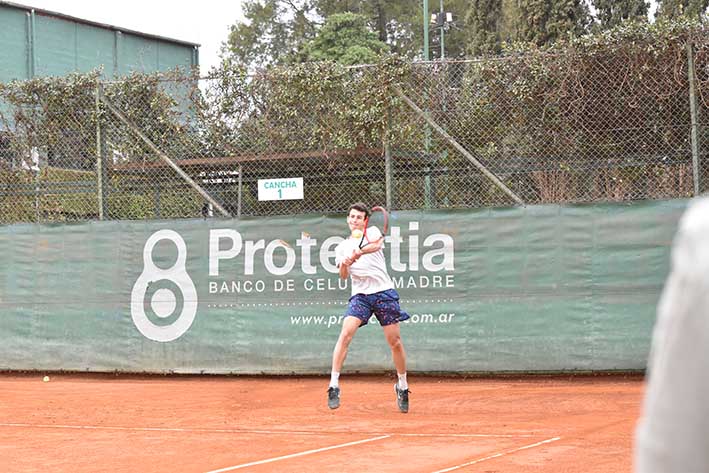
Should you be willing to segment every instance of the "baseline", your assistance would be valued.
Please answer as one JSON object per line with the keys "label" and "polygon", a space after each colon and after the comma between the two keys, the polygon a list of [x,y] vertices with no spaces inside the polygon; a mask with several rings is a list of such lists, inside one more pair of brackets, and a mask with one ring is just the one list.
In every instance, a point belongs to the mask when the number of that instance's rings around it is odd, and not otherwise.
{"label": "baseline", "polygon": [[439,437],[462,438],[531,438],[536,435],[527,433],[509,434],[502,434],[490,433],[486,434],[433,432],[427,433],[412,433],[341,430],[320,430],[316,431],[304,430],[289,430],[241,429],[195,428],[146,427],[105,426],[72,424],[42,424],[20,423],[0,423],[0,427],[55,429],[94,430],[106,430],[129,431],[169,432],[226,433],[279,435],[277,434],[294,435],[321,435],[326,434],[388,436],[405,437]]}

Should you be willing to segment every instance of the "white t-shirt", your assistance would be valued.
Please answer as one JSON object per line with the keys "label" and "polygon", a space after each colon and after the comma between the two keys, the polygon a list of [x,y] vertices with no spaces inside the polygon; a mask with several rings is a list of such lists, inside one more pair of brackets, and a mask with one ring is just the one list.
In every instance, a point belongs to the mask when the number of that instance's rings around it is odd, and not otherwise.
{"label": "white t-shirt", "polygon": [[[351,283],[352,295],[359,294],[371,294],[395,288],[393,282],[387,272],[385,259],[382,248],[380,250],[373,253],[364,254],[355,262],[349,267],[352,284]],[[357,248],[362,239],[350,237],[340,243],[336,248],[336,264],[338,268],[344,259],[352,255],[353,251]],[[367,228],[367,240],[374,241],[381,237],[381,231],[375,226]]]}

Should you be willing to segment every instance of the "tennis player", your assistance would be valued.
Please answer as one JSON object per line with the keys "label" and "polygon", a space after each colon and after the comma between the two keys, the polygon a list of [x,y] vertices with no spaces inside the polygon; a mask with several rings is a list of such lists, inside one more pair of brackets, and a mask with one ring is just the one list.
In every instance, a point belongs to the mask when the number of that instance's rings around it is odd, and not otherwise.
{"label": "tennis player", "polygon": [[399,411],[406,413],[409,407],[409,392],[406,375],[406,356],[400,333],[399,322],[409,319],[409,315],[401,310],[399,304],[399,296],[387,271],[383,250],[384,237],[376,226],[368,227],[366,233],[368,242],[360,247],[361,237],[371,211],[364,203],[355,203],[349,209],[347,220],[352,236],[340,243],[336,249],[336,264],[339,269],[339,276],[343,279],[351,278],[351,296],[338,340],[333,351],[331,378],[328,393],[328,407],[335,410],[340,404],[339,376],[351,341],[358,328],[367,324],[373,314],[383,328],[385,337],[390,347],[399,381],[394,385]]}

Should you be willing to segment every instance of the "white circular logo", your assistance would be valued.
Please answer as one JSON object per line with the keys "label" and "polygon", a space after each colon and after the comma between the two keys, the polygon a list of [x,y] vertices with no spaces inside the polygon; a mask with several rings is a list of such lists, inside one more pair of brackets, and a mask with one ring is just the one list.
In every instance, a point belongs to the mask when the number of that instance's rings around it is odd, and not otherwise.
{"label": "white circular logo", "polygon": [[[144,268],[133,288],[131,296],[131,314],[134,324],[145,337],[158,342],[168,342],[177,339],[187,331],[195,318],[198,300],[196,289],[193,282],[186,271],[186,257],[187,249],[184,241],[178,233],[172,230],[160,230],[153,234],[146,242],[143,253]],[[146,303],[145,299],[150,285],[166,281],[173,283],[181,293],[182,307],[181,312],[174,321],[165,325],[155,324],[147,315],[145,309]],[[150,298],[149,306],[156,318],[166,321],[172,316],[178,306],[178,297],[173,288],[160,288],[155,291]],[[177,260],[173,266],[167,269],[158,268],[153,261],[152,252],[157,243],[163,240],[170,240],[176,245],[178,254]]]}

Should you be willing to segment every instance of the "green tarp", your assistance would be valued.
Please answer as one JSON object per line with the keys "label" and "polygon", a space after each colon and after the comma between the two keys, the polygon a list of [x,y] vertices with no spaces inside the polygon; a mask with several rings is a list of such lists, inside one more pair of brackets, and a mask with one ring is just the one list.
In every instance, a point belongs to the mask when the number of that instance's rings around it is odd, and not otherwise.
{"label": "green tarp", "polygon": [[[14,225],[0,227],[0,369],[206,373],[327,373],[349,294],[349,285],[338,279],[334,265],[334,246],[348,232],[344,215],[309,215],[229,220],[123,221],[52,225]],[[686,200],[615,205],[579,206],[544,205],[510,209],[394,212],[391,221],[392,230],[385,253],[405,310],[413,317],[401,326],[411,371],[452,372],[598,370],[644,370],[656,306],[668,271],[671,242]],[[391,357],[379,327],[374,322],[357,332],[344,371],[375,372],[392,369]]]}

